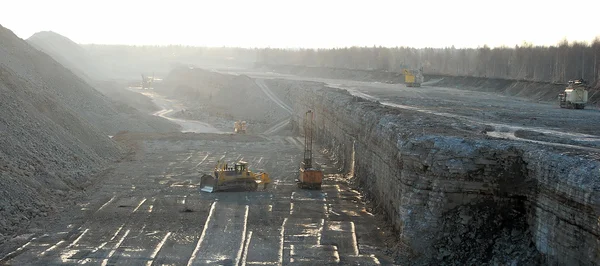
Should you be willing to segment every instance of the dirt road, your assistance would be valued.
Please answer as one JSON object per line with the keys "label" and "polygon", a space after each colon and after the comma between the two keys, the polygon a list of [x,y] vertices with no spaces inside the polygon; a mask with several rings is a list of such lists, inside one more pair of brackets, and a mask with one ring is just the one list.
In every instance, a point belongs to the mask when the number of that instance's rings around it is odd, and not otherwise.
{"label": "dirt road", "polygon": [[143,90],[136,88],[129,88],[129,90],[139,93],[148,97],[158,106],[162,109],[152,114],[161,117],[176,123],[182,127],[181,132],[206,133],[219,133],[222,132],[210,124],[195,120],[190,120],[175,118],[168,115],[185,109],[186,107],[172,99],[168,99],[160,94],[156,93],[152,90]]}

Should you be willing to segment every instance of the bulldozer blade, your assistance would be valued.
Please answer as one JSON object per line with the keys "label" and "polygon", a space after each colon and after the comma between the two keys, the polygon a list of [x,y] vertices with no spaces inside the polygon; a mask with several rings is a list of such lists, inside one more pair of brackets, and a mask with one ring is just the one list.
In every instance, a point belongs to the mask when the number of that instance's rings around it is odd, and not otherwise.
{"label": "bulldozer blade", "polygon": [[217,180],[215,177],[208,175],[204,175],[201,177],[200,190],[202,191],[210,193],[217,191],[218,186],[217,184]]}

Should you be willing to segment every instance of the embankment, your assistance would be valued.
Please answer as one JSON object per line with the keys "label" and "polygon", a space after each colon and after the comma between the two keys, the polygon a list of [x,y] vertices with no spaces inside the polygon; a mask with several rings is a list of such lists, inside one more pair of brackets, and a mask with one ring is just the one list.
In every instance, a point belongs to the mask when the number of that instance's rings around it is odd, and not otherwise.
{"label": "embankment", "polygon": [[350,69],[344,68],[322,67],[316,67],[297,65],[263,65],[265,64],[255,66],[265,70],[285,74],[312,77],[338,79],[343,79],[361,81],[393,83],[404,83],[404,76],[402,73],[377,70]]}
{"label": "embankment", "polygon": [[[547,102],[555,102],[559,93],[563,91],[566,85],[547,82],[540,82],[504,79],[460,76],[456,76],[429,74],[425,73],[425,81],[428,86],[448,87],[460,89],[498,93],[503,95],[520,97],[534,101]],[[299,65],[260,65],[262,69],[280,73],[311,77],[353,80],[360,81],[390,83],[404,83],[404,77],[402,73],[393,72],[378,70],[369,70],[303,66]],[[600,87],[590,88],[589,95],[589,105],[596,105],[600,104]]]}
{"label": "embankment", "polygon": [[593,265],[600,261],[600,226],[597,220],[600,214],[600,163],[589,155],[524,143],[487,138],[480,126],[467,124],[457,120],[385,107],[377,103],[352,96],[345,91],[326,87],[318,83],[304,83],[299,90],[297,82],[282,80],[270,80],[267,84],[280,96],[292,103],[295,114],[293,121],[298,129],[305,110],[314,110],[317,141],[339,159],[339,168],[352,173],[363,190],[387,216],[396,229],[403,246],[399,261],[408,264],[437,264],[450,261],[463,264],[497,263]]}
{"label": "embankment", "polygon": [[[182,102],[187,108],[184,114],[175,114],[186,119],[194,119],[212,123],[207,115],[225,120],[244,120],[248,122],[248,130],[252,133],[261,132],[275,121],[279,121],[290,115],[284,109],[266,96],[257,83],[249,77],[244,75],[228,75],[197,68],[180,67],[173,69],[156,90],[162,94]],[[233,122],[227,126],[232,129]]]}

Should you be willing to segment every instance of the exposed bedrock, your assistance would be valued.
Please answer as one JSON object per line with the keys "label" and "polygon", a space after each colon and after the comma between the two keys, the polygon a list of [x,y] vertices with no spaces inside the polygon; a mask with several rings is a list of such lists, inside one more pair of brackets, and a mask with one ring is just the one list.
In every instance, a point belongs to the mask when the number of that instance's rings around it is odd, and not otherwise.
{"label": "exposed bedrock", "polygon": [[300,90],[296,82],[281,80],[269,80],[268,85],[278,95],[291,103],[295,113],[293,120],[294,127],[299,130],[305,112],[309,109],[315,111],[315,126],[317,141],[338,159],[339,168],[354,175],[364,192],[387,217],[394,226],[403,245],[399,260],[411,264],[449,263],[456,264],[488,262],[530,264],[548,263],[593,265],[600,261],[600,192],[600,162],[589,158],[586,153],[563,150],[514,141],[492,139],[484,135],[483,126],[470,124],[458,120],[385,107],[378,103],[355,97],[345,91],[326,87],[319,83],[304,83]]}

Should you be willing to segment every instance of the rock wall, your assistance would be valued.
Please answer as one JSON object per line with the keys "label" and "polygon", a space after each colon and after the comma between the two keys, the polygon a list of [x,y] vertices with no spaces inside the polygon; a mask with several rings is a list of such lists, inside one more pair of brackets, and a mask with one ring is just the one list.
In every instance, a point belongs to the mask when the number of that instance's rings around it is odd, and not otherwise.
{"label": "rock wall", "polygon": [[458,120],[385,107],[377,103],[355,97],[344,91],[326,87],[317,83],[305,83],[302,89],[298,89],[288,80],[271,80],[267,85],[278,90],[277,94],[286,96],[295,110],[294,125],[300,126],[304,112],[309,109],[314,110],[317,141],[339,158],[339,168],[352,173],[363,190],[387,216],[397,231],[398,236],[405,247],[398,257],[399,262],[409,264],[435,264],[444,263],[465,264],[496,263],[593,265],[600,261],[599,217],[600,213],[600,162],[588,157],[592,155],[503,140],[496,140],[485,136],[480,125],[467,124]]}

